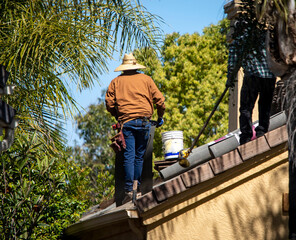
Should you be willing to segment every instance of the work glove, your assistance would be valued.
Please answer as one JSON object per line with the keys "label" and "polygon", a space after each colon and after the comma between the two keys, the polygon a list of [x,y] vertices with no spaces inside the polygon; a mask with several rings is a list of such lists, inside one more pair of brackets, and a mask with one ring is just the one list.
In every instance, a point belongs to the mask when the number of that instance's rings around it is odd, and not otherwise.
{"label": "work glove", "polygon": [[164,122],[163,118],[159,117],[157,121],[156,127],[158,128],[158,127],[162,126]]}

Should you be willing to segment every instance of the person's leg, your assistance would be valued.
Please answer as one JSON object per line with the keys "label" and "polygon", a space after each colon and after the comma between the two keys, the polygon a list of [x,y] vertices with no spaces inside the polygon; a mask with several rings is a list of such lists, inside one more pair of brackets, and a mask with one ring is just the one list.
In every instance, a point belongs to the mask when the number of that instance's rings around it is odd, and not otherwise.
{"label": "person's leg", "polygon": [[125,192],[131,192],[133,188],[134,172],[135,151],[135,138],[134,134],[135,130],[133,128],[133,121],[128,121],[130,122],[125,123],[123,129],[122,129],[126,144],[126,149],[125,149],[123,154],[124,158],[124,162],[123,165],[125,173]]}
{"label": "person's leg", "polygon": [[275,78],[260,78],[258,82],[260,89],[259,88],[260,93],[258,105],[259,113],[259,124],[256,128],[256,136],[259,137],[263,135],[267,132],[269,127],[270,113],[272,100],[275,86]]}
{"label": "person's leg", "polygon": [[239,119],[241,135],[240,133],[240,144],[243,144],[251,140],[252,136],[253,136],[252,123],[252,113],[256,99],[257,99],[258,93],[256,83],[256,78],[255,78],[251,76],[245,75],[243,80],[243,84],[241,89],[240,104],[240,115]]}
{"label": "person's leg", "polygon": [[143,159],[146,149],[149,138],[150,131],[151,125],[149,121],[143,121],[141,124],[141,125],[137,131],[136,137],[135,154],[134,176],[134,180],[138,180],[138,186],[140,186],[141,182],[141,176],[143,167],[143,163],[144,159]]}

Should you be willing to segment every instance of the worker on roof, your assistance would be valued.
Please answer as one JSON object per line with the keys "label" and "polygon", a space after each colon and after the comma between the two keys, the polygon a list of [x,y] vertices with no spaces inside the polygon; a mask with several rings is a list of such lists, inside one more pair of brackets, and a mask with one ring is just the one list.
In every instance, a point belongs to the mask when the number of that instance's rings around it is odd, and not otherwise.
{"label": "worker on roof", "polygon": [[163,117],[165,110],[165,99],[163,95],[157,87],[151,77],[137,71],[139,69],[145,69],[145,66],[138,64],[132,53],[128,54],[125,54],[121,65],[115,69],[115,72],[122,71],[121,75],[112,80],[107,90],[105,98],[106,106],[107,110],[117,119],[121,126],[126,146],[123,153],[124,162],[123,164],[125,175],[125,196],[123,203],[127,202],[132,199],[133,191],[133,181],[137,179],[139,187],[143,164],[143,159],[149,137],[151,125],[150,121],[154,109],[153,104],[155,104],[157,110],[158,118],[156,127],[160,127],[163,123]]}
{"label": "worker on roof", "polygon": [[[249,29],[247,23],[243,21],[236,21],[235,25],[236,29],[243,29],[243,33],[239,36],[231,43],[229,48],[228,67],[227,81],[226,86],[233,87],[240,66],[242,67],[244,72],[243,84],[241,89],[240,102],[240,114],[239,121],[241,134],[240,135],[240,144],[243,144],[251,140],[253,135],[252,116],[253,109],[257,98],[259,94],[259,100],[258,104],[259,110],[259,124],[255,129],[257,138],[263,135],[268,131],[271,106],[276,78],[269,68],[266,59],[266,52],[265,41],[266,31],[257,29]],[[255,44],[259,46],[247,52],[246,47],[251,43],[248,41],[255,41]],[[255,30],[258,34],[254,34]]]}

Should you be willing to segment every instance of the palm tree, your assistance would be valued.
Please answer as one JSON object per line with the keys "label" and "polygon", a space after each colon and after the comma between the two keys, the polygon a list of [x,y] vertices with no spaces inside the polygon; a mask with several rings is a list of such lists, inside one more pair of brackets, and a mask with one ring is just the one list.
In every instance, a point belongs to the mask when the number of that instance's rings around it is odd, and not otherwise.
{"label": "palm tree", "polygon": [[296,147],[296,69],[296,20],[296,15],[295,0],[272,0],[266,0],[262,1],[256,1],[257,15],[259,19],[265,19],[271,30],[267,39],[268,56],[270,68],[276,75],[281,77],[285,84],[285,106],[287,118],[288,141],[289,157],[289,239],[296,239]]}
{"label": "palm tree", "polygon": [[295,126],[296,116],[295,88],[296,80],[295,75],[296,77],[296,53],[295,49],[296,39],[296,17],[295,0],[289,0],[284,1],[278,0],[264,0],[263,2],[257,1],[256,2],[257,13],[258,19],[264,19],[270,27],[270,33],[267,39],[268,43],[268,58],[270,67],[275,74],[283,79],[286,84],[286,105],[288,121],[287,123],[289,139],[289,158],[296,167],[296,155],[295,143],[296,139],[295,136],[296,130]]}
{"label": "palm tree", "polygon": [[113,53],[118,50],[121,54],[133,48],[149,46],[156,49],[161,38],[161,32],[159,26],[162,19],[149,13],[138,0],[10,0],[3,0],[0,4],[0,64],[4,65],[10,73],[10,83],[16,86],[15,94],[6,99],[16,110],[20,119],[19,134],[23,131],[37,131],[42,142],[51,149],[57,149],[63,145],[63,141],[61,125],[63,116],[72,115],[77,108],[77,103],[70,93],[70,87],[75,86],[80,90],[93,86],[94,81],[98,80],[100,75],[108,70],[108,61],[112,59]]}
{"label": "palm tree", "polygon": [[288,139],[289,161],[289,234],[290,239],[296,239],[296,20],[295,0],[241,0],[239,20],[245,24],[244,27],[234,27],[234,34],[232,35],[233,39],[247,29],[250,33],[250,39],[244,39],[244,43],[243,48],[246,55],[258,47],[256,35],[257,30],[261,31],[267,29],[268,31],[266,42],[267,50],[267,59],[270,68],[275,75],[281,78],[285,86],[285,98],[281,102],[286,105],[281,107],[286,110],[287,120]]}

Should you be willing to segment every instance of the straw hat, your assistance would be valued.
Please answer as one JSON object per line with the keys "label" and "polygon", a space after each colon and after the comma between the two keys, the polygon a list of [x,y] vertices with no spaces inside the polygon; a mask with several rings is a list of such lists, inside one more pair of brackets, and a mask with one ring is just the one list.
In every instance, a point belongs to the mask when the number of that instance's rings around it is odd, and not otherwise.
{"label": "straw hat", "polygon": [[121,65],[119,66],[114,70],[115,72],[128,70],[145,69],[146,67],[142,65],[138,64],[135,58],[132,53],[128,54],[125,54]]}

